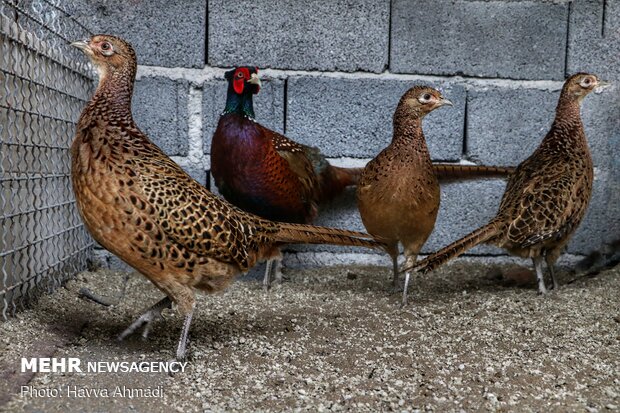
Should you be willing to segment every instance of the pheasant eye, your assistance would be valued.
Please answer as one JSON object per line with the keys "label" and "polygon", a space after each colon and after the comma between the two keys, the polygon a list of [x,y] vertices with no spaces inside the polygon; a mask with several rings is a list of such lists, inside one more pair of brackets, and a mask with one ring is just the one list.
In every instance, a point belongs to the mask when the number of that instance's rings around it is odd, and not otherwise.
{"label": "pheasant eye", "polygon": [[105,42],[101,45],[102,50],[109,50],[111,47],[109,43]]}
{"label": "pheasant eye", "polygon": [[245,75],[241,72],[238,72],[236,76],[238,78],[243,78],[244,76]]}
{"label": "pheasant eye", "polygon": [[424,104],[429,102],[430,101],[432,97],[431,94],[427,93],[423,93],[425,94],[419,96],[418,100],[422,103]]}

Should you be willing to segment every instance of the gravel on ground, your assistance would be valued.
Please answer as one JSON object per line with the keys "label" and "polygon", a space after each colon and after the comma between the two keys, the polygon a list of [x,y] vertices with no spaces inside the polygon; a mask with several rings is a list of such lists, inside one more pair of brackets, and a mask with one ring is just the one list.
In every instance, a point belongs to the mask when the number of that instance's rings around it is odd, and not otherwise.
{"label": "gravel on ground", "polygon": [[[560,272],[561,289],[540,297],[531,277],[513,277],[509,267],[458,262],[413,280],[408,308],[400,308],[400,294],[390,294],[390,272],[387,267],[349,266],[285,271],[288,280],[265,294],[258,281],[237,282],[221,294],[199,296],[190,335],[188,370],[171,377],[164,373],[21,373],[21,357],[77,357],[82,361],[164,361],[173,359],[183,320],[172,309],[156,324],[146,342],[137,334],[120,343],[114,337],[163,294],[137,273],[130,277],[125,296],[117,306],[106,307],[79,297],[78,291],[84,286],[101,295],[114,296],[121,288],[122,273],[106,270],[82,273],[53,294],[41,297],[34,306],[0,325],[0,409],[12,412],[112,411],[116,412],[219,411],[522,411],[617,411],[620,406],[620,267],[586,278]],[[118,386],[134,389],[161,389],[161,397],[72,397],[65,389],[114,389]],[[58,398],[19,393],[23,390],[60,389]]]}

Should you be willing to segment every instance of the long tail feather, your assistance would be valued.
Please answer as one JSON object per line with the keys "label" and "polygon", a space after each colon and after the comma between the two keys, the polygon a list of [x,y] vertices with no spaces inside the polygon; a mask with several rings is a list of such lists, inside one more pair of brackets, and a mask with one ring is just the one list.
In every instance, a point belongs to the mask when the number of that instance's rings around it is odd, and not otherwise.
{"label": "long tail feather", "polygon": [[319,200],[322,202],[328,201],[341,194],[347,186],[357,185],[361,175],[363,168],[342,168],[327,164],[320,174],[319,177],[319,185],[320,191]]}
{"label": "long tail feather", "polygon": [[357,185],[364,168],[346,168],[338,167],[331,165],[335,173],[336,179],[344,186]]}
{"label": "long tail feather", "polygon": [[410,271],[413,268],[420,272],[425,273],[429,272],[448,262],[450,260],[460,255],[479,244],[487,241],[497,235],[498,231],[498,223],[492,220],[490,223],[474,231],[462,238],[434,253],[425,259],[419,262],[412,267],[401,271]]}
{"label": "long tail feather", "polygon": [[473,179],[481,177],[506,177],[510,175],[514,172],[515,168],[513,167],[486,166],[482,165],[442,164],[433,164],[433,169],[438,179],[442,180]]}
{"label": "long tail feather", "polygon": [[309,225],[279,223],[279,232],[272,236],[277,242],[288,243],[330,244],[338,245],[357,246],[385,249],[385,244],[378,240],[374,239],[371,235],[361,232]]}

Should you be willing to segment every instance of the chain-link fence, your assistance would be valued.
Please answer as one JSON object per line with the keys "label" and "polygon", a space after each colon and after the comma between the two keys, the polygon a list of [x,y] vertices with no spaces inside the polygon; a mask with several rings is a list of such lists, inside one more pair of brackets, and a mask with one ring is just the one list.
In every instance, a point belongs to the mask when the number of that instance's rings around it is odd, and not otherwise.
{"label": "chain-link fence", "polygon": [[83,56],[69,46],[69,42],[89,36],[88,30],[71,16],[68,10],[72,2],[65,0],[0,0],[0,314],[4,320],[30,301],[39,292],[56,288],[61,282],[85,267],[91,253],[93,243],[82,224],[76,208],[70,180],[70,147],[75,131],[75,125],[81,111],[92,92],[93,84],[91,73],[84,64]]}

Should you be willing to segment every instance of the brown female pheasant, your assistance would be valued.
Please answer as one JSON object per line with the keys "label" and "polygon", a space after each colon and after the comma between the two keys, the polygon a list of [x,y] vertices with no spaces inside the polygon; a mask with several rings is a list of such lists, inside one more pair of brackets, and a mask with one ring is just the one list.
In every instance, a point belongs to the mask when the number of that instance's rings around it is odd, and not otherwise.
{"label": "brown female pheasant", "polygon": [[[419,252],[434,228],[440,202],[440,192],[439,183],[433,167],[422,129],[422,121],[425,115],[438,108],[453,104],[443,97],[440,92],[430,87],[417,86],[410,89],[402,96],[393,117],[393,138],[391,144],[366,165],[358,184],[357,195],[360,214],[363,222],[369,233],[382,238],[387,244],[387,250],[393,261],[393,288],[397,291],[400,287],[397,259],[399,253],[398,244],[402,243],[406,260],[404,266],[410,266],[415,263]],[[407,301],[407,290],[410,273],[407,271],[403,293],[403,306]]]}
{"label": "brown female pheasant", "polygon": [[165,298],[150,308],[120,335],[121,340],[145,323],[143,337],[147,336],[153,320],[159,317],[160,311],[175,302],[185,319],[176,354],[179,360],[185,357],[187,338],[195,303],[194,289],[213,292],[226,288],[237,274],[246,271],[261,260],[269,259],[277,253],[279,245],[286,243],[326,243],[372,247],[381,245],[366,234],[350,231],[296,224],[275,223],[240,210],[215,196],[189,176],[142,133],[134,122],[130,107],[136,71],[136,56],[131,46],[120,38],[107,35],[97,35],[88,40],[71,43],[84,52],[98,69],[100,80],[96,92],[81,115],[72,147],[72,180],[78,208],[86,226],[96,241],[143,274],[166,294]]}
{"label": "brown female pheasant", "polygon": [[533,154],[519,165],[509,180],[497,214],[489,223],[428,257],[414,267],[419,271],[427,273],[478,244],[485,242],[507,249],[513,255],[532,259],[537,276],[539,293],[547,293],[542,268],[544,258],[549,269],[554,289],[558,286],[553,267],[562,251],[584,216],[591,196],[593,179],[593,165],[580,114],[581,102],[592,90],[607,85],[592,74],[578,73],[567,79],[562,89],[552,127]]}

